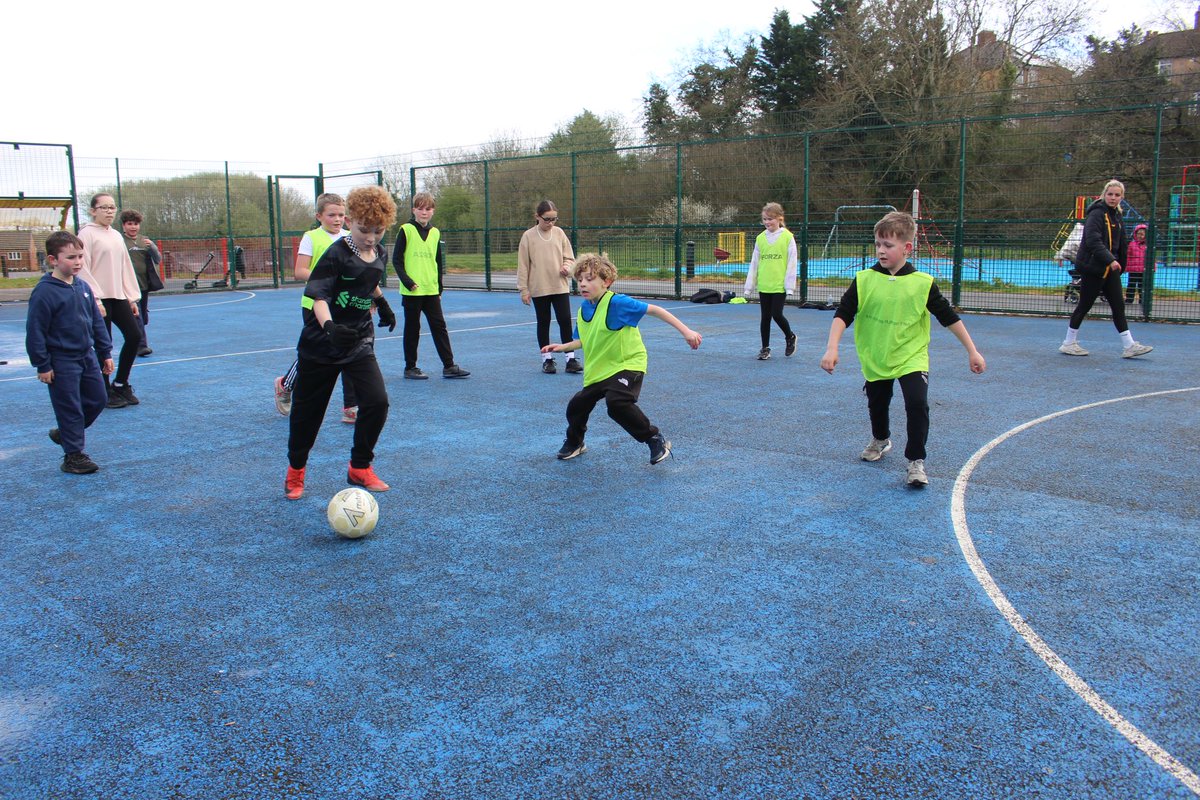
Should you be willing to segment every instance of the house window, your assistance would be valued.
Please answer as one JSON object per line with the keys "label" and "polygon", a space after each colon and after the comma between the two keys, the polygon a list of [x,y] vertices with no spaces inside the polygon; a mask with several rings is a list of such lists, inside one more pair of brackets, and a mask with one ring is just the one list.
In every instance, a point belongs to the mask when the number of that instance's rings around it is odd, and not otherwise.
{"label": "house window", "polygon": [[1164,77],[1169,77],[1173,74],[1172,63],[1171,59],[1161,59],[1158,63],[1158,74]]}
{"label": "house window", "polygon": [[18,251],[9,251],[7,254],[7,261],[22,261],[22,253]]}

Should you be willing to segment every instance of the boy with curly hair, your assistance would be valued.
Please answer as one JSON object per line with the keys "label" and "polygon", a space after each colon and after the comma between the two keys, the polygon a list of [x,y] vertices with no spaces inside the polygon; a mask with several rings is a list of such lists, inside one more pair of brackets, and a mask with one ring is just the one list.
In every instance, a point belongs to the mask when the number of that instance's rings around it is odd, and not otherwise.
{"label": "boy with curly hair", "polygon": [[297,347],[298,366],[289,419],[288,466],[285,481],[285,496],[290,500],[299,499],[304,493],[306,462],[319,431],[339,375],[350,379],[358,393],[359,410],[356,418],[347,481],[372,491],[386,491],[389,487],[372,469],[375,445],[387,419],[389,401],[383,378],[375,357],[371,309],[378,309],[379,326],[394,330],[397,321],[379,286],[387,265],[387,255],[380,243],[388,227],[395,221],[396,205],[388,193],[379,186],[355,188],[346,199],[350,235],[331,243],[309,276],[302,302],[304,324]]}

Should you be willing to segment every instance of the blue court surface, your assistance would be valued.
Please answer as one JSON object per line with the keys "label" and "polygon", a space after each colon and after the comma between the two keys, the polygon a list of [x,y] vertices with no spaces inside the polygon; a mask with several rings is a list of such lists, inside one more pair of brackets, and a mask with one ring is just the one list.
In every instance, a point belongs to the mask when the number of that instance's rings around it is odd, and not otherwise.
{"label": "blue court surface", "polygon": [[[1124,361],[1111,322],[1089,319],[1081,333],[1089,358],[1059,355],[1064,319],[966,316],[989,371],[973,376],[959,342],[933,325],[928,489],[904,487],[902,399],[893,401],[893,451],[876,464],[858,460],[871,434],[850,333],[834,376],[818,368],[832,314],[788,307],[800,350],[759,362],[758,307],[661,302],[705,337],[695,353],[671,327],[648,317],[642,326],[651,362],[640,404],[674,443],[674,456],[658,465],[597,407],[583,457],[560,463],[565,406],[581,377],[540,373],[532,314],[512,293],[447,292],[444,301],[456,356],[469,380],[404,381],[400,331],[376,342],[392,405],[374,465],[393,490],[379,495],[381,524],[368,538],[339,540],[325,522],[325,502],[345,485],[351,431],[332,407],[308,467],[307,494],[297,503],[282,498],[288,422],[274,411],[272,380],[290,364],[299,328],[298,289],[153,297],[149,358],[139,359],[131,379],[142,405],[105,412],[88,432],[87,450],[103,469],[93,476],[66,476],[46,432],[54,423],[47,394],[24,359],[24,304],[0,304],[1,495],[8,510],[0,559],[0,797],[28,798],[1193,798],[1200,795],[1200,363],[1197,327],[1134,324],[1136,338],[1156,347],[1147,357]],[[422,337],[421,367],[440,375],[431,339]]]}

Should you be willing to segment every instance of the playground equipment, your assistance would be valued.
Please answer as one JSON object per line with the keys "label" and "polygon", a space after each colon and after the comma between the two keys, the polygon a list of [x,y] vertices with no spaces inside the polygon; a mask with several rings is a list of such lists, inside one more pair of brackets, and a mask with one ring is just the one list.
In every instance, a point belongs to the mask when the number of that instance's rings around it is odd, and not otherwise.
{"label": "playground equipment", "polygon": [[[1172,187],[1170,196],[1166,242],[1161,259],[1166,266],[1194,266],[1200,263],[1200,181],[1194,173],[1200,170],[1200,164],[1192,164],[1184,167],[1181,185]],[[1189,184],[1189,171],[1193,174]]]}
{"label": "playground equipment", "polygon": [[735,263],[744,263],[746,259],[745,232],[720,232],[717,234],[718,240],[718,248],[726,253],[725,257],[718,260],[731,260]]}
{"label": "playground equipment", "polygon": [[[873,212],[868,216],[868,220],[859,220],[859,224],[869,221],[873,226],[874,220],[886,213],[897,210],[894,206],[886,205],[844,205],[836,208],[834,218],[834,222],[823,248],[821,259],[828,258],[831,245],[836,253],[841,243],[839,229],[844,224],[849,222],[843,218],[849,213],[866,212]],[[857,243],[862,237],[853,240]]]}

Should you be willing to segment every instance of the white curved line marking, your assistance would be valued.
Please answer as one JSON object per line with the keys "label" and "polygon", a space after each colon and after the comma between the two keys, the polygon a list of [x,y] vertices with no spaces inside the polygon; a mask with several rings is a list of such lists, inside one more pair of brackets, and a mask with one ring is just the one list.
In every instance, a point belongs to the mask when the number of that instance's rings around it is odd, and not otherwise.
{"label": "white curved line marking", "polygon": [[[233,293],[241,294],[245,296],[234,299],[223,300],[215,302],[211,302],[199,303],[191,305],[169,306],[162,308],[156,307],[152,309],[155,313],[161,313],[171,311],[199,309],[228,304],[244,302],[256,298],[256,293],[246,290],[233,290]],[[170,295],[170,297],[185,297],[188,295]]]}
{"label": "white curved line marking", "polygon": [[1200,390],[1200,386],[1147,393],[1101,401],[1059,411],[1025,423],[1006,432],[989,442],[972,456],[960,471],[953,488],[951,511],[956,537],[967,562],[983,589],[1006,620],[1062,681],[1130,742],[1181,782],[1196,795],[1200,797],[1200,777],[1126,719],[1065,663],[1022,617],[993,579],[976,550],[966,521],[965,496],[971,474],[987,454],[1008,439],[1039,424],[1070,413],[1125,401]]}

